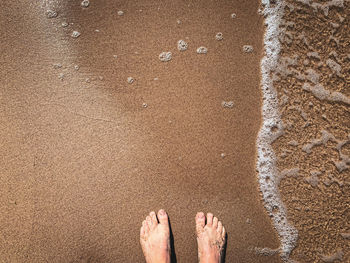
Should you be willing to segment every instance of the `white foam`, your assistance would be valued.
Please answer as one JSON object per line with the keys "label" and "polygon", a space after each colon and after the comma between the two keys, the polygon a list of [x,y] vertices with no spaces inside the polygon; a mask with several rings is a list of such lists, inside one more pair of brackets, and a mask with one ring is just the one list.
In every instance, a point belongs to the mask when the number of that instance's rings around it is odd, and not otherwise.
{"label": "white foam", "polygon": [[243,47],[243,51],[246,53],[250,53],[253,52],[253,46],[249,45],[244,45]]}
{"label": "white foam", "polygon": [[78,38],[81,34],[81,33],[77,31],[73,31],[71,36],[74,38]]}
{"label": "white foam", "polygon": [[304,83],[302,87],[303,90],[311,92],[316,98],[320,100],[324,100],[334,102],[342,103],[350,105],[350,98],[340,92],[332,92],[324,88],[322,84],[317,84],[313,86],[308,83]]}
{"label": "white foam", "polygon": [[179,51],[183,51],[187,50],[188,46],[188,44],[183,40],[179,40],[177,43],[177,47]]}
{"label": "white foam", "polygon": [[321,9],[324,13],[325,16],[328,16],[329,10],[329,8],[333,6],[341,8],[344,7],[344,0],[331,0],[327,2],[323,3],[318,3],[311,0],[297,0],[297,1],[310,6],[316,11],[318,11],[318,9]]}
{"label": "white foam", "polygon": [[342,68],[337,62],[331,59],[327,59],[326,62],[326,63],[328,66],[332,71],[334,73],[339,76],[341,76],[341,72]]}
{"label": "white foam", "polygon": [[206,54],[208,51],[206,47],[202,46],[198,48],[197,49],[197,53],[200,54]]}
{"label": "white foam", "polygon": [[136,80],[132,77],[128,77],[127,80],[128,83],[131,84]]}
{"label": "white foam", "polygon": [[217,41],[218,40],[219,41],[223,39],[223,33],[222,32],[218,32],[215,37]]}
{"label": "white foam", "polygon": [[[277,69],[280,49],[280,43],[278,38],[280,33],[279,26],[281,22],[285,4],[285,0],[277,1],[271,5],[269,0],[260,0],[265,7],[263,11],[265,17],[266,31],[264,37],[264,44],[265,54],[261,61],[261,75],[262,73],[261,86],[263,94],[262,116],[263,122],[257,138],[257,162],[256,167],[258,172],[260,188],[265,204],[265,208],[272,219],[278,234],[280,242],[279,252],[282,259],[286,262],[293,262],[289,257],[291,252],[295,247],[298,236],[297,230],[288,222],[286,209],[281,199],[278,187],[278,172],[276,166],[276,157],[271,145],[274,140],[283,133],[283,127],[278,110],[278,104],[277,93],[273,86],[273,81],[271,76],[271,72]],[[273,127],[277,128],[277,132],[273,132]]]}
{"label": "white foam", "polygon": [[49,9],[49,10],[46,11],[46,14],[48,18],[56,18],[58,15],[57,11]]}
{"label": "white foam", "polygon": [[89,0],[84,0],[81,2],[81,6],[85,8],[87,8],[90,4]]}
{"label": "white foam", "polygon": [[321,260],[324,262],[329,263],[339,260],[341,261],[343,259],[344,253],[340,248],[339,250],[338,250],[334,253],[330,255],[322,255]]}
{"label": "white foam", "polygon": [[234,106],[234,102],[233,101],[229,101],[225,102],[227,101],[222,101],[221,105],[225,108],[232,108]]}
{"label": "white foam", "polygon": [[159,55],[159,59],[163,62],[167,62],[171,60],[172,58],[172,53],[170,52],[163,52]]}

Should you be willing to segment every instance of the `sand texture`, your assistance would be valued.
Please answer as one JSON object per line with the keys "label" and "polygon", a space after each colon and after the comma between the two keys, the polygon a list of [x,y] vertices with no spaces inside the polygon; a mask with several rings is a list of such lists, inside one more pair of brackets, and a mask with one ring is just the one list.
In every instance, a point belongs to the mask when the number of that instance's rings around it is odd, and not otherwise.
{"label": "sand texture", "polygon": [[[1,78],[0,99],[0,262],[143,262],[139,239],[139,229],[144,218],[150,211],[163,208],[168,211],[174,236],[177,262],[196,262],[197,258],[194,218],[197,211],[212,212],[222,220],[228,232],[226,262],[281,262],[278,253],[256,254],[264,248],[278,249],[280,242],[261,201],[256,171],[256,139],[261,123],[260,59],[263,52],[263,16],[258,15],[259,1],[174,1],[89,1],[27,1],[22,0],[0,2],[0,74]],[[301,145],[321,136],[322,129],[332,132],[337,140],[345,140],[349,131],[344,128],[349,125],[345,105],[322,102],[328,121],[317,115],[317,124],[291,133],[300,144],[292,158],[303,157],[300,174],[305,174],[311,162],[320,158],[316,153],[321,150],[339,162],[335,142],[313,148],[309,155],[301,151]],[[339,173],[332,162],[328,162],[318,168],[333,173],[333,178],[344,184],[332,183],[320,191],[299,180],[300,184],[330,205],[329,214],[336,205],[345,210],[345,172]],[[329,228],[346,231],[346,220],[338,215],[330,225],[322,224],[330,218],[324,212],[321,225],[314,230],[335,237],[321,244],[337,239],[339,247],[344,249],[346,240]],[[313,101],[313,110],[303,106],[309,115],[316,109],[321,110],[320,102],[299,86],[287,87],[285,78],[280,84],[295,94],[290,100]],[[289,179],[281,181],[285,199],[292,190],[299,199],[310,196]],[[311,258],[304,242],[312,242],[307,229],[300,231],[300,246],[295,253],[302,253]],[[325,68],[332,77],[320,80],[339,84],[336,88],[346,93],[344,80]],[[291,217],[299,229],[309,212],[291,210]],[[276,150],[285,148],[283,140],[293,140],[287,134],[276,142]],[[280,166],[298,166],[292,159],[281,159]],[[294,125],[304,123],[294,111],[291,116],[299,120]],[[330,245],[322,253],[332,253],[336,250]],[[341,60],[345,59],[344,54],[334,46]],[[305,206],[312,210],[310,201],[304,201]],[[296,48],[286,47],[287,55]],[[328,89],[334,89],[334,85],[324,85]],[[329,54],[324,51],[322,62]],[[329,15],[337,17],[332,9]],[[340,45],[346,45],[339,36]],[[346,31],[343,26],[336,30]],[[339,120],[330,122],[338,115]],[[340,73],[345,74],[345,65]],[[292,208],[293,203],[285,201]]]}
{"label": "sand texture", "polygon": [[283,125],[278,127],[279,137],[272,143],[277,160],[278,177],[276,181],[280,189],[282,200],[288,212],[288,219],[298,232],[296,247],[289,258],[298,262],[350,262],[349,234],[350,230],[350,116],[349,112],[350,100],[350,1],[283,1],[283,20],[280,26],[280,36],[281,49],[278,65],[271,76],[278,95],[280,117]]}

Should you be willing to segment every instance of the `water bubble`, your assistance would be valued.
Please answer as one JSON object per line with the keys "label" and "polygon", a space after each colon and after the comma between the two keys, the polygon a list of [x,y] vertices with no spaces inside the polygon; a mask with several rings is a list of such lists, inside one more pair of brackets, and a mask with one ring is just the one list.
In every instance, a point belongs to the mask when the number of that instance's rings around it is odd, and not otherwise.
{"label": "water bubble", "polygon": [[221,153],[220,155],[223,159],[226,155],[225,153]]}
{"label": "water bubble", "polygon": [[62,82],[63,80],[65,75],[62,73],[60,73],[58,77]]}
{"label": "water bubble", "polygon": [[207,49],[206,47],[202,46],[198,48],[197,49],[197,53],[200,54],[206,54],[208,50]]}
{"label": "water bubble", "polygon": [[61,26],[63,27],[67,27],[69,24],[68,23],[64,21],[65,22],[62,22]]}
{"label": "water bubble", "polygon": [[177,24],[181,24],[181,20],[178,19],[177,22]]}
{"label": "water bubble", "polygon": [[81,33],[77,31],[73,31],[71,36],[74,38],[78,38],[81,34]]}
{"label": "water bubble", "polygon": [[124,14],[124,12],[120,10],[121,11],[119,11],[116,13],[120,16],[123,16]]}
{"label": "water bubble", "polygon": [[100,30],[99,29],[95,29],[95,32],[100,32]]}
{"label": "water bubble", "polygon": [[90,3],[89,0],[84,0],[81,2],[81,6],[87,8],[88,7]]}
{"label": "water bubble", "polygon": [[142,106],[142,107],[147,108],[148,104],[147,106],[147,103],[143,103]]}
{"label": "water bubble", "polygon": [[246,53],[250,53],[253,52],[253,47],[250,45],[244,45],[243,47],[243,51]]}
{"label": "water bubble", "polygon": [[62,64],[58,63],[54,64],[53,65],[54,69],[58,69],[62,67]]}
{"label": "water bubble", "polygon": [[232,20],[233,19],[237,17],[236,13],[232,13],[231,16]]}
{"label": "water bubble", "polygon": [[75,70],[79,70],[79,66],[77,65],[75,65],[74,68]]}
{"label": "water bubble", "polygon": [[52,10],[47,10],[46,14],[48,18],[54,18],[58,16],[58,13],[56,11]]}
{"label": "water bubble", "polygon": [[113,55],[114,59],[115,58],[119,57],[117,55]]}
{"label": "water bubble", "polygon": [[154,78],[155,81],[160,79],[157,77]]}
{"label": "water bubble", "polygon": [[179,40],[177,43],[177,47],[179,51],[183,51],[187,50],[188,46],[188,44],[183,40]]}
{"label": "water bubble", "polygon": [[127,80],[128,83],[131,84],[136,80],[132,77],[128,77]]}
{"label": "water bubble", "polygon": [[172,58],[172,53],[170,52],[163,52],[159,55],[159,59],[163,62],[167,62],[171,60]]}
{"label": "water bubble", "polygon": [[225,108],[232,108],[234,105],[233,101],[227,101],[229,102],[223,101],[222,101],[221,105]]}
{"label": "water bubble", "polygon": [[219,41],[223,39],[223,34],[220,32],[218,32],[215,37],[217,41],[218,40]]}

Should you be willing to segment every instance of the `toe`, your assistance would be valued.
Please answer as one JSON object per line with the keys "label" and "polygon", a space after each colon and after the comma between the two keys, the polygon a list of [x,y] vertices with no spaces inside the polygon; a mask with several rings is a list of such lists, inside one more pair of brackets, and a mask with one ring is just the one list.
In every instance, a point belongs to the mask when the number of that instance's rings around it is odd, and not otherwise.
{"label": "toe", "polygon": [[220,220],[218,223],[217,232],[221,235],[223,227],[222,223]]}
{"label": "toe", "polygon": [[219,218],[215,217],[213,219],[213,227],[216,228],[217,228],[218,224],[218,219]]}
{"label": "toe", "polygon": [[158,223],[157,217],[154,211],[152,211],[151,213],[150,211],[151,222],[152,220],[152,225],[156,226]]}
{"label": "toe", "polygon": [[153,230],[152,220],[150,216],[147,216],[146,218],[146,222],[148,226],[150,229],[151,230]]}
{"label": "toe", "polygon": [[144,230],[145,236],[147,236],[149,232],[149,227],[145,219],[142,223],[142,226]]}
{"label": "toe", "polygon": [[145,231],[143,225],[140,229],[140,238],[143,239],[145,238]]}
{"label": "toe", "polygon": [[160,224],[168,226],[168,217],[166,212],[162,209],[158,211],[158,216],[159,222]]}
{"label": "toe", "polygon": [[207,213],[207,224],[205,225],[212,226],[213,222],[213,214],[211,213]]}
{"label": "toe", "polygon": [[196,223],[196,228],[197,234],[201,233],[201,231],[202,233],[205,225],[205,217],[203,212],[198,212],[195,219]]}
{"label": "toe", "polygon": [[225,240],[226,236],[226,232],[225,227],[223,227],[222,232],[222,239]]}

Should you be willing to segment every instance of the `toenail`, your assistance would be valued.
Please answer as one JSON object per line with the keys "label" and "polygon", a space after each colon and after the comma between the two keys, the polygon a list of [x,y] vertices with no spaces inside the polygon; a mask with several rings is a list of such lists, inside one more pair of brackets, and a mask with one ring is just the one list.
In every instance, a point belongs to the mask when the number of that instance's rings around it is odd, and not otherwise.
{"label": "toenail", "polygon": [[165,215],[165,211],[162,209],[158,212],[162,215]]}

